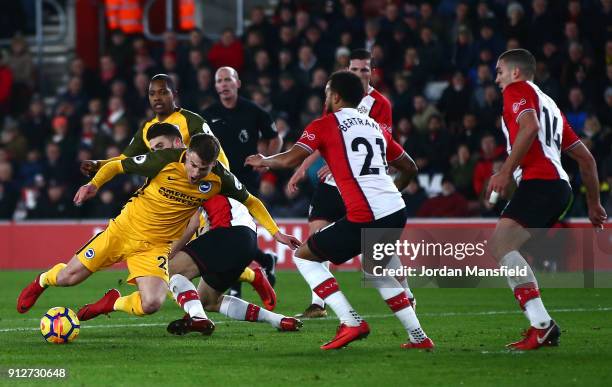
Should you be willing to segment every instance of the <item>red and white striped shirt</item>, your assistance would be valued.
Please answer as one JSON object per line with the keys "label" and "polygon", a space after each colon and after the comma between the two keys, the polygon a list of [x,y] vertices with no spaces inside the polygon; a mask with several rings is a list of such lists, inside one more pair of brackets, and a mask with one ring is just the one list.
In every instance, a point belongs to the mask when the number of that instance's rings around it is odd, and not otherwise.
{"label": "red and white striped shirt", "polygon": [[363,223],[379,219],[401,209],[405,206],[400,194],[387,172],[387,163],[397,160],[404,152],[401,146],[392,139],[390,131],[381,129],[379,124],[365,114],[361,114],[357,109],[344,108],[314,121],[306,128],[296,144],[311,153],[318,149],[328,165],[335,180],[347,210],[347,219],[352,222]]}
{"label": "red and white striped shirt", "polygon": [[[392,111],[391,104],[388,99],[373,87],[369,86],[367,94],[362,99],[357,109],[360,113],[368,116],[378,123],[381,128],[387,130],[392,134]],[[330,185],[337,186],[332,175],[328,175],[323,182]]]}
{"label": "red and white striped shirt", "polygon": [[502,128],[507,141],[507,153],[511,153],[513,145],[519,131],[519,119],[522,114],[529,111],[534,111],[539,120],[540,126],[537,136],[515,172],[514,177],[516,181],[535,179],[554,180],[561,179],[569,182],[568,174],[563,170],[561,163],[561,152],[569,150],[581,142],[554,101],[530,81],[519,81],[508,85],[503,92],[503,105]]}
{"label": "red and white striped shirt", "polygon": [[218,228],[224,227],[226,228],[236,226],[245,226],[250,228],[256,232],[256,226],[253,219],[248,210],[243,204],[233,199],[220,195],[215,195],[210,199],[203,202],[202,207],[203,209],[202,216],[206,221],[206,225],[200,230],[200,234]]}

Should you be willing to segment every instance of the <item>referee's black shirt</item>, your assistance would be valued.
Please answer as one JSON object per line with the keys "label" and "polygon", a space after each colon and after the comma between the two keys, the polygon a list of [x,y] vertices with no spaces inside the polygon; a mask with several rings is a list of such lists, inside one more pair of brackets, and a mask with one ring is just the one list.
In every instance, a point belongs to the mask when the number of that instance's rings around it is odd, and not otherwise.
{"label": "referee's black shirt", "polygon": [[257,145],[259,140],[268,140],[278,137],[275,125],[270,115],[251,101],[239,96],[236,105],[233,109],[227,109],[218,101],[202,112],[202,115],[206,120],[214,134],[219,140],[229,160],[231,172],[244,184],[250,192],[255,193],[259,192],[259,174],[250,167],[242,166],[247,156],[258,153]]}

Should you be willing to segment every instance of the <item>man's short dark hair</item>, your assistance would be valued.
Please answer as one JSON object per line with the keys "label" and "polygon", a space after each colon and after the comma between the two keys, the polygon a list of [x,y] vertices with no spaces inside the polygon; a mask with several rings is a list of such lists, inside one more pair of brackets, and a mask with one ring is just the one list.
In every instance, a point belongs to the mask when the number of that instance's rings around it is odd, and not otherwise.
{"label": "man's short dark hair", "polygon": [[188,150],[196,153],[203,163],[208,164],[214,162],[218,158],[220,151],[221,147],[219,141],[215,136],[208,134],[202,133],[194,135],[191,139],[190,144]]}
{"label": "man's short dark hair", "polygon": [[371,58],[371,54],[369,50],[362,48],[358,48],[360,49],[355,49],[351,51],[350,55],[349,60],[370,60]]}
{"label": "man's short dark hair", "polygon": [[359,77],[350,71],[342,70],[344,71],[338,71],[332,74],[329,81],[330,90],[338,94],[343,101],[351,107],[356,108],[362,100],[364,92],[363,86]]}
{"label": "man's short dark hair", "polygon": [[536,66],[536,62],[535,58],[529,51],[525,49],[520,48],[506,51],[500,55],[499,60],[503,60],[507,66],[512,68],[516,67],[520,69],[522,74],[528,78],[532,78],[535,76]]}
{"label": "man's short dark hair", "polygon": [[182,139],[182,136],[178,128],[171,124],[162,122],[160,123],[156,123],[150,126],[147,132],[146,138],[150,141],[152,139],[159,136],[166,136],[172,138],[176,137],[177,138]]}
{"label": "man's short dark hair", "polygon": [[164,81],[169,89],[173,92],[176,92],[176,89],[175,84],[173,80],[169,75],[165,74],[156,74],[151,78],[150,83],[152,83],[156,81]]}

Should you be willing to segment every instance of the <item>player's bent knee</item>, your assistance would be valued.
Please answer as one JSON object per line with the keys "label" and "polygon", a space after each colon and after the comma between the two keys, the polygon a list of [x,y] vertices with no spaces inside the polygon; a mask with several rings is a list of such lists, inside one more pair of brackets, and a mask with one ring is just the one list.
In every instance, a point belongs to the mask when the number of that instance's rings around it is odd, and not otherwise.
{"label": "player's bent knee", "polygon": [[163,304],[166,299],[166,292],[159,290],[152,292],[141,292],[141,299],[143,312],[146,314],[152,314],[159,310]]}
{"label": "player's bent knee", "polygon": [[322,259],[321,259],[314,254],[309,248],[307,243],[304,243],[297,249],[294,255],[295,257],[310,261],[318,262],[322,262],[326,260]]}
{"label": "player's bent knee", "polygon": [[163,304],[163,299],[161,299],[157,297],[152,297],[154,298],[142,298],[142,309],[145,314],[152,314],[156,312],[160,309]]}
{"label": "player's bent knee", "polygon": [[298,258],[305,259],[305,252],[303,248],[302,247],[304,246],[301,246],[295,251],[294,256]]}

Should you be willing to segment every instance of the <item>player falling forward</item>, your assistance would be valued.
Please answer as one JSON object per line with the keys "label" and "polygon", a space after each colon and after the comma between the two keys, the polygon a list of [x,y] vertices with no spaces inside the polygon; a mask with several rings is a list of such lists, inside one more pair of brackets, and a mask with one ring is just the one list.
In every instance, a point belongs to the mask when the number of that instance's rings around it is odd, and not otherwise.
{"label": "player falling forward", "polygon": [[21,292],[17,304],[18,312],[26,313],[48,286],[73,286],[87,279],[92,273],[121,261],[126,261],[129,271],[128,282],[138,286],[138,291],[122,297],[117,289],[111,289],[96,303],[86,305],[78,311],[78,318],[83,321],[117,310],[140,316],[157,312],[166,298],[168,276],[167,259],[171,241],[179,239],[190,218],[203,201],[211,198],[220,193],[242,202],[266,229],[271,232],[276,240],[293,248],[300,243],[293,237],[281,233],[261,202],[246,191],[239,181],[217,161],[220,146],[215,136],[199,134],[192,137],[190,147],[186,149],[166,149],[122,160],[111,161],[103,166],[89,183],[81,187],[73,199],[77,205],[95,196],[99,187],[120,173],[135,173],[149,178],[124,207],[120,215],[109,222],[108,228],[91,240],[66,264],[60,262],[48,271],[41,274]]}
{"label": "player falling forward", "polygon": [[[171,322],[167,328],[168,332],[178,335],[194,332],[210,335],[215,327],[204,311],[217,312],[233,319],[254,322],[267,322],[281,331],[297,331],[303,324],[295,318],[284,316],[261,308],[236,297],[224,294],[237,279],[257,251],[257,238],[256,227],[253,220],[244,206],[233,199],[218,195],[204,202],[202,206],[208,220],[209,230],[189,242],[199,225],[199,214],[194,214],[183,236],[173,247],[169,268],[171,275],[169,286],[174,298],[187,314],[184,318]],[[197,290],[191,280],[198,276],[202,278]]]}
{"label": "player falling forward", "polygon": [[[392,125],[392,111],[390,102],[379,92],[370,85],[372,70],[371,55],[369,51],[364,49],[356,49],[351,52],[348,70],[357,75],[363,84],[364,95],[357,108],[359,112],[370,117],[379,124],[381,128],[391,131]],[[310,235],[332,223],[339,220],[347,214],[335,181],[328,168],[323,166],[318,174],[321,181],[317,187],[311,200],[308,218]],[[320,152],[316,151],[309,155],[295,172],[288,183],[289,191],[296,191],[298,182],[305,177],[306,171],[320,156]],[[327,316],[324,301],[313,291],[311,305],[303,312],[295,317],[302,318],[318,318]],[[414,308],[416,302],[405,277],[400,282],[405,289]],[[402,265],[398,258],[394,256],[387,268],[397,268]],[[329,262],[323,262],[322,264],[329,270]],[[299,260],[296,265],[300,271]]]}
{"label": "player falling forward", "polygon": [[[295,167],[311,153],[318,149],[327,163],[336,182],[347,210],[347,216],[316,232],[296,251],[294,259],[300,264],[302,274],[311,287],[333,310],[340,319],[340,325],[335,337],[320,348],[325,350],[342,348],[354,340],[365,338],[370,332],[369,326],[351,306],[340,290],[337,281],[327,268],[319,263],[329,261],[340,264],[361,253],[361,228],[384,228],[403,229],[406,221],[405,205],[397,188],[404,188],[417,169],[413,161],[393,139],[387,130],[382,130],[374,120],[356,110],[363,96],[363,88],[359,78],[351,72],[341,70],[331,76],[326,89],[326,104],[333,113],[312,122],[304,131],[299,141],[287,152],[267,157],[260,155],[249,156],[245,163],[254,167],[285,168]],[[435,346],[422,329],[405,290],[393,276],[376,282],[378,291],[405,328],[409,336],[409,343],[401,344],[403,348],[431,349]],[[401,172],[394,181],[386,172],[387,162]]]}
{"label": "player falling forward", "polygon": [[[121,155],[107,160],[86,160],[81,163],[81,172],[90,178],[98,169],[110,161],[125,159],[129,157],[133,157],[159,149],[163,139],[151,132],[154,125],[160,123],[167,123],[176,127],[179,132],[183,144],[189,147],[191,136],[201,133],[213,134],[206,121],[199,115],[186,109],[177,106],[177,99],[178,93],[171,77],[165,74],[156,74],[151,79],[148,90],[148,96],[150,107],[155,114],[154,118],[144,123],[142,127],[134,136],[129,144]],[[269,293],[259,274],[247,267],[240,277],[240,282],[249,282],[260,295]],[[221,147],[218,159],[229,171],[229,161],[222,147]],[[267,267],[268,272],[273,271],[274,267],[273,263]],[[269,303],[269,299],[262,299],[265,305]],[[262,253],[258,249],[258,255]],[[155,130],[159,132],[159,127]],[[153,140],[157,136],[157,140]]]}
{"label": "player falling forward", "polygon": [[[253,269],[245,267],[240,275],[241,280],[251,283],[251,284],[261,299],[265,308],[272,311],[276,306],[276,294],[265,273],[261,267]],[[185,148],[179,129],[172,125],[158,124],[152,126],[147,132],[147,140],[153,150]],[[227,201],[218,201],[206,202],[206,207],[209,211],[218,214],[217,218],[221,222],[216,226],[222,226],[240,224],[235,222],[236,218],[232,211],[234,207],[239,207],[241,212],[248,214],[248,210],[240,203],[232,199],[225,200]],[[200,224],[204,223],[203,227],[197,229],[196,236],[202,234],[211,229],[210,219],[200,217],[199,212],[193,215],[196,216]],[[234,204],[230,207],[226,205],[228,200]],[[190,239],[195,234],[191,233]],[[171,270],[169,274],[173,274]]]}
{"label": "player falling forward", "polygon": [[507,140],[508,157],[499,171],[490,179],[487,195],[503,196],[513,177],[519,186],[499,219],[490,244],[493,254],[502,266],[527,269],[527,276],[508,277],[508,283],[531,325],[526,332],[522,340],[509,344],[509,348],[519,350],[532,350],[543,346],[558,345],[561,330],[548,313],[541,299],[537,281],[531,268],[518,250],[532,236],[529,229],[551,227],[564,213],[571,203],[572,192],[567,174],[561,166],[561,152],[577,161],[583,181],[587,189],[587,199],[589,218],[594,227],[603,227],[607,215],[600,203],[596,164],[591,154],[575,134],[555,102],[538,88],[533,82],[536,65],[535,59],[529,51],[522,49],[508,50],[499,57],[496,68],[496,82],[503,92],[503,111],[502,128]]}
{"label": "player falling forward", "polygon": [[[213,298],[205,285],[211,284],[217,289],[235,281],[243,272],[254,253],[252,243],[256,238],[256,227],[246,207],[237,201],[221,195],[217,195],[202,203],[206,222],[205,230],[201,232],[197,239],[189,243],[200,224],[200,213],[196,212],[192,217],[183,237],[174,243],[169,256],[170,287],[175,299],[189,314],[189,318],[172,323],[170,333],[181,334],[193,331],[210,335],[214,329],[214,323],[206,317],[194,286],[189,280],[200,274],[208,279],[207,284],[200,283],[200,294],[208,294],[203,300],[216,300],[220,297]],[[151,147],[156,150],[176,148],[184,148],[179,130],[171,125],[158,124],[153,126],[147,134]],[[228,301],[235,305],[246,304],[251,313],[245,314],[242,319],[250,318],[256,321],[261,316],[281,330],[298,330],[301,323],[294,319],[260,310],[258,306],[246,303],[239,299]],[[254,288],[264,290],[260,294],[266,309],[273,310],[276,304],[276,296],[262,269],[258,268],[254,270],[255,279],[254,283],[260,283]],[[172,258],[187,244],[189,251],[198,251],[196,262],[202,262],[200,270],[194,261],[181,256],[177,259]],[[221,308],[222,313],[228,310],[235,317],[235,308]],[[217,311],[210,302],[205,304],[208,311]]]}

